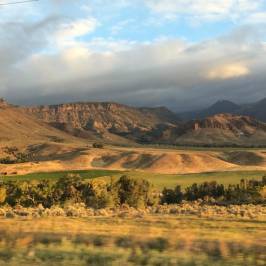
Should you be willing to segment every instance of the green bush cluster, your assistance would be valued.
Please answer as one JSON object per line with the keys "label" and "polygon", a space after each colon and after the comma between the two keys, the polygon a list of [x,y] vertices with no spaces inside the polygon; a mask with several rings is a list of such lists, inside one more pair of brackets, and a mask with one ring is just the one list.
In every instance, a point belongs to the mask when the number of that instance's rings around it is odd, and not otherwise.
{"label": "green bush cluster", "polygon": [[185,191],[182,191],[180,186],[178,186],[174,189],[164,189],[162,193],[161,203],[172,204],[180,203],[184,200],[190,201],[194,201],[200,199],[209,201],[213,200],[217,203],[242,204],[253,203],[253,204],[265,202],[266,198],[266,175],[260,181],[256,180],[246,180],[242,179],[240,184],[234,185],[230,185],[227,187],[214,181],[212,182],[205,182],[201,184],[194,184],[186,188]]}
{"label": "green bush cluster", "polygon": [[11,181],[0,184],[0,204],[7,204],[11,206],[20,205],[24,207],[34,207],[40,204],[47,208],[49,208],[54,205],[62,205],[66,203],[85,203],[87,207],[97,208],[95,209],[110,207],[114,207],[126,204],[132,207],[145,207],[150,206],[158,202],[158,193],[155,193],[151,184],[144,180],[136,180],[123,175],[119,180],[115,181],[111,180],[110,182],[99,179],[91,180],[82,180],[80,176],[69,175],[54,182],[50,180],[34,181],[26,181],[22,182],[16,181]]}
{"label": "green bush cluster", "polygon": [[56,205],[63,205],[67,203],[84,203],[88,207],[96,209],[118,207],[124,205],[137,208],[145,208],[149,206],[153,206],[159,203],[164,204],[176,204],[180,203],[184,200],[189,201],[195,201],[201,199],[208,202],[227,204],[247,204],[251,203],[255,204],[264,203],[266,200],[266,176],[259,181],[255,180],[241,180],[240,184],[226,186],[212,182],[207,182],[200,184],[194,184],[182,190],[180,186],[176,186],[175,189],[164,189],[161,194],[155,191],[152,185],[147,180],[129,178],[128,176],[122,176],[116,181],[112,180],[108,181],[102,179],[84,180],[78,175],[69,175],[54,181],[49,180],[17,181],[0,182],[0,205],[7,204],[11,206],[20,205],[24,207],[35,207],[42,204],[46,209]]}

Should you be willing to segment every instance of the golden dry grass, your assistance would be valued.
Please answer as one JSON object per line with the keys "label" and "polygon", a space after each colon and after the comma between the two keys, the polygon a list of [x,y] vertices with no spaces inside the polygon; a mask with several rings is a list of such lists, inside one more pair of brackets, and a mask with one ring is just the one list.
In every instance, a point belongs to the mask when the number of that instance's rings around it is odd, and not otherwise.
{"label": "golden dry grass", "polygon": [[250,266],[261,265],[265,262],[266,230],[266,222],[237,219],[221,219],[200,218],[193,216],[148,215],[143,218],[97,217],[79,218],[57,218],[23,219],[0,219],[0,232],[1,236],[0,247],[0,258],[8,265],[45,265],[184,265],[188,266],[195,265],[233,265],[245,265]]}
{"label": "golden dry grass", "polygon": [[[234,158],[230,161],[230,156],[223,151],[204,151],[142,148],[129,148],[107,147],[103,149],[93,149],[85,145],[76,146],[70,145],[55,144],[53,145],[46,145],[38,154],[40,160],[37,164],[31,162],[27,163],[10,165],[0,165],[1,172],[24,174],[36,172],[66,171],[69,170],[81,170],[102,169],[111,170],[130,171],[135,170],[146,173],[175,174],[180,174],[227,171],[261,171],[266,170],[266,153],[262,150],[249,151],[250,158],[255,157],[261,159],[258,161],[245,163]],[[239,157],[241,160],[241,151],[238,151]],[[247,153],[243,150],[243,157]]]}

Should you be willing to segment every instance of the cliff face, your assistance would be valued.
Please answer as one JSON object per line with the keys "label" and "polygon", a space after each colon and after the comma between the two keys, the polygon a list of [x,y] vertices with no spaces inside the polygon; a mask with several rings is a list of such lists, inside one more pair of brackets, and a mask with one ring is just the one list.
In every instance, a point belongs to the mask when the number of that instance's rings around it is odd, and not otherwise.
{"label": "cliff face", "polygon": [[203,145],[207,144],[214,145],[232,144],[243,145],[266,145],[266,124],[247,116],[242,116],[227,114],[221,114],[213,116],[200,120],[195,120],[174,126],[162,126],[151,132],[148,132],[144,137],[144,142],[153,143],[160,142],[158,143],[188,145]]}
{"label": "cliff face", "polygon": [[211,144],[218,145],[227,144],[250,145],[266,145],[266,124],[250,117],[246,116],[235,115],[229,114],[219,114],[200,120],[196,120],[185,123],[180,133],[176,139],[176,143],[193,144]]}
{"label": "cliff face", "polygon": [[155,108],[137,108],[115,103],[72,103],[59,105],[30,107],[25,109],[27,113],[35,116],[40,120],[69,133],[76,136],[88,138],[95,136],[112,142],[131,141],[150,144],[154,143],[195,145],[194,144],[215,144],[219,145],[225,143],[252,145],[255,144],[266,144],[266,124],[247,116],[234,115],[230,114],[219,114],[199,120],[190,121],[182,124],[178,119],[175,114],[163,107]]}
{"label": "cliff face", "polygon": [[162,124],[175,124],[179,121],[176,115],[165,108],[137,108],[115,103],[70,103],[70,104],[30,107],[26,109],[27,113],[31,114],[39,119],[48,123],[58,128],[66,130],[70,128],[82,131],[92,131],[102,135],[107,132],[120,135],[132,135],[133,137],[142,133],[151,131],[159,125]]}
{"label": "cliff face", "polygon": [[252,118],[247,116],[243,116],[227,114],[221,114],[210,117],[208,117],[205,119],[194,122],[194,128],[195,130],[202,129],[218,129],[231,131],[237,134],[237,133],[249,135],[253,133],[257,130],[261,130],[266,131],[266,124],[258,121]]}
{"label": "cliff face", "polygon": [[265,124],[254,119],[248,116],[244,116],[228,114],[218,114],[220,115],[216,115],[200,120],[196,120],[194,123],[198,125],[198,128],[218,128],[226,130],[231,130],[235,128],[235,129],[244,130],[249,127],[253,127],[257,128],[258,127],[262,129],[266,129]]}

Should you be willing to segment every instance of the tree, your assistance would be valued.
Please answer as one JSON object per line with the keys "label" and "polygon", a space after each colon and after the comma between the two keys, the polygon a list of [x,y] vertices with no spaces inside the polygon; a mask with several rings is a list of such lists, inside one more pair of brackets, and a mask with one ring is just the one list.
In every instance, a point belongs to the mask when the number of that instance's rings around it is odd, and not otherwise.
{"label": "tree", "polygon": [[109,207],[114,207],[118,205],[117,195],[116,194],[113,190],[113,188],[112,183],[109,183],[103,180],[92,180],[84,186],[83,195],[82,195],[85,202],[88,207],[90,207],[98,209]]}
{"label": "tree", "polygon": [[116,184],[119,201],[120,204],[128,204],[129,206],[136,207],[145,207],[154,205],[158,200],[158,195],[148,181],[140,179],[136,179],[128,178],[130,177],[123,175],[125,176],[120,177]]}
{"label": "tree", "polygon": [[181,203],[181,202],[183,199],[183,194],[181,188],[181,186],[177,185],[173,191],[173,189],[169,189],[165,188],[162,193],[161,202],[163,205],[164,203],[171,204],[176,204]]}
{"label": "tree", "polygon": [[53,199],[54,201],[59,203],[63,203],[67,201],[71,201],[74,203],[81,202],[82,200],[82,192],[84,184],[82,182],[82,178],[78,175],[67,175],[67,176],[60,178],[56,183],[53,189]]}

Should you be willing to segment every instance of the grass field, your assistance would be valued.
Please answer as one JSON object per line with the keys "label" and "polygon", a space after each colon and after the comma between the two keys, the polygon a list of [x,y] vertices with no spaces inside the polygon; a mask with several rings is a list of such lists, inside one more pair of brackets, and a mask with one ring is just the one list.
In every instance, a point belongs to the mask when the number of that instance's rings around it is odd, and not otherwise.
{"label": "grass field", "polygon": [[214,265],[219,266],[229,265],[234,266],[247,265],[245,266],[265,265],[266,255],[266,223],[262,221],[255,221],[235,219],[225,220],[221,219],[199,218],[194,216],[188,217],[161,215],[153,215],[142,218],[97,217],[81,218],[57,218],[23,219],[0,219],[0,265],[12,266],[25,265],[31,266],[36,265],[46,265],[55,266],[66,265],[70,266],[97,265],[179,265],[190,266],[203,265],[210,266]]}
{"label": "grass field", "polygon": [[10,176],[2,177],[2,180],[30,180],[51,179],[55,180],[68,174],[79,174],[82,178],[87,179],[97,178],[102,177],[106,178],[111,177],[117,178],[124,174],[137,178],[143,178],[149,180],[157,188],[162,190],[165,186],[170,188],[174,187],[178,184],[184,188],[194,183],[201,183],[207,181],[216,181],[225,185],[234,184],[238,183],[242,179],[259,179],[263,176],[266,175],[266,171],[243,171],[221,172],[213,172],[192,174],[174,175],[163,174],[147,173],[135,171],[126,171],[96,170],[86,170],[84,171],[66,171],[60,172],[40,173],[36,173],[18,176]]}

